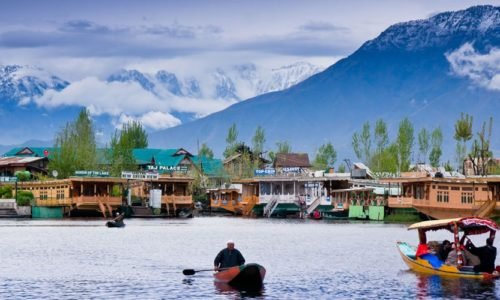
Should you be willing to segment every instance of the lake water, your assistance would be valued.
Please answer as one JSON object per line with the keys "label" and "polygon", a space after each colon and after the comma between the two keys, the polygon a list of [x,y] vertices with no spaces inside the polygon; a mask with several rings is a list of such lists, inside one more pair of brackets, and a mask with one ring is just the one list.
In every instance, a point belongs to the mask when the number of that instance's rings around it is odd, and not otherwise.
{"label": "lake water", "polygon": [[[452,279],[419,275],[409,270],[400,257],[395,244],[399,240],[417,243],[417,233],[406,230],[406,225],[391,225],[379,223],[356,223],[301,220],[251,219],[224,217],[201,217],[192,219],[126,220],[126,229],[106,228],[103,220],[65,220],[55,221],[15,220],[0,220],[0,298],[25,299],[77,299],[100,298],[139,299],[237,299],[241,297],[252,297],[264,299],[401,299],[456,298],[489,299],[500,298],[500,282],[484,282],[476,280]],[[228,239],[233,239],[247,261],[261,263],[267,270],[263,291],[251,295],[214,286],[212,272],[201,272],[189,277],[182,275],[182,269],[211,269],[215,256]],[[431,238],[442,239],[452,237],[444,233],[432,233]],[[485,242],[483,237],[474,241],[480,246]]]}

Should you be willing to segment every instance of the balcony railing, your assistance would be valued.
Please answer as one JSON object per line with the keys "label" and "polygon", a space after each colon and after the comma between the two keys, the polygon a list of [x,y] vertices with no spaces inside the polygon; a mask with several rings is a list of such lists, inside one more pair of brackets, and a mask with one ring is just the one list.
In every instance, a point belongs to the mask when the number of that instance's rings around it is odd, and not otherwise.
{"label": "balcony railing", "polygon": [[193,203],[192,197],[191,195],[187,196],[179,196],[169,195],[165,195],[163,196],[162,197],[162,204],[174,204],[172,203],[179,204],[189,204]]}
{"label": "balcony railing", "polygon": [[70,206],[71,204],[71,198],[66,198],[58,199],[55,197],[51,197],[49,198],[37,198],[34,200],[34,204],[37,206]]}
{"label": "balcony railing", "polygon": [[98,205],[99,203],[113,205],[121,205],[122,203],[122,199],[120,196],[116,197],[110,196],[82,196],[78,197],[74,197],[72,202],[73,204],[82,205]]}

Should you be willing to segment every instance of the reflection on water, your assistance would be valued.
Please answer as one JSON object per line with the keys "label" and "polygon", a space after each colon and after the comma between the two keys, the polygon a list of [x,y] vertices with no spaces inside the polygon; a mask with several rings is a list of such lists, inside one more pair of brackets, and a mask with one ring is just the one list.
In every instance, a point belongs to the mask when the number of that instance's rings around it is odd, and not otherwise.
{"label": "reflection on water", "polygon": [[[403,225],[388,225],[381,223],[361,223],[322,221],[203,217],[186,220],[127,220],[127,227],[121,230],[107,229],[102,220],[65,220],[53,221],[21,220],[0,220],[0,299],[90,299],[234,299],[245,298],[268,299],[401,299],[498,298],[500,291],[498,283],[420,275],[410,271],[400,258],[395,241],[417,242],[417,236]],[[214,285],[212,272],[200,272],[188,277],[181,274],[184,269],[211,269],[215,255],[224,247],[227,239],[233,239],[247,261],[262,264],[266,269],[265,288],[257,293],[235,290],[226,286]],[[435,240],[450,238],[445,233],[441,236],[436,232]]]}
{"label": "reflection on water", "polygon": [[260,298],[264,298],[265,292],[265,287],[262,287],[262,289],[256,290],[252,290],[236,289],[225,283],[218,282],[214,282],[214,286],[217,292],[221,295],[236,296],[235,298],[255,298],[259,299]]}
{"label": "reflection on water", "polygon": [[417,285],[418,289],[417,295],[419,299],[438,298],[444,298],[477,299],[493,299],[498,298],[497,292],[495,291],[496,285],[495,280],[479,280],[460,278],[452,278],[442,277],[435,275],[428,275],[416,274],[418,281]]}

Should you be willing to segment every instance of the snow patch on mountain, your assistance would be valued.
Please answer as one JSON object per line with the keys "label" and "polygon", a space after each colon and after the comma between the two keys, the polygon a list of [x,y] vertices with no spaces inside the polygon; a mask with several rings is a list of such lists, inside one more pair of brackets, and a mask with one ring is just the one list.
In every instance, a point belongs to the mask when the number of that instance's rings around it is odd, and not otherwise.
{"label": "snow patch on mountain", "polygon": [[42,69],[32,66],[8,65],[0,65],[0,100],[16,101],[21,105],[29,104],[34,98],[42,95],[48,90],[60,91],[70,84],[68,82]]}
{"label": "snow patch on mountain", "polygon": [[428,19],[422,20],[417,20],[395,24],[391,26],[378,37],[376,39],[366,42],[363,48],[368,49],[374,48],[380,50],[394,48],[413,50],[436,47],[449,44],[450,41],[458,36],[469,37],[476,39],[486,37],[492,39],[500,37],[500,32],[497,30],[500,25],[500,7],[486,5],[484,6],[477,6],[464,10],[440,13]]}

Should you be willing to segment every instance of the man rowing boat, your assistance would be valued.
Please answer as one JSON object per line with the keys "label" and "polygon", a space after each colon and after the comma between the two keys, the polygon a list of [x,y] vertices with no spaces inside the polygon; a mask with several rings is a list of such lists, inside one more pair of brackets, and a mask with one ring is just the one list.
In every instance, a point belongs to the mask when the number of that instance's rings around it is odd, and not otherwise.
{"label": "man rowing boat", "polygon": [[215,258],[214,263],[214,270],[217,271],[223,268],[226,268],[243,265],[246,261],[240,251],[234,248],[234,241],[230,240],[227,243],[227,248],[222,249]]}

